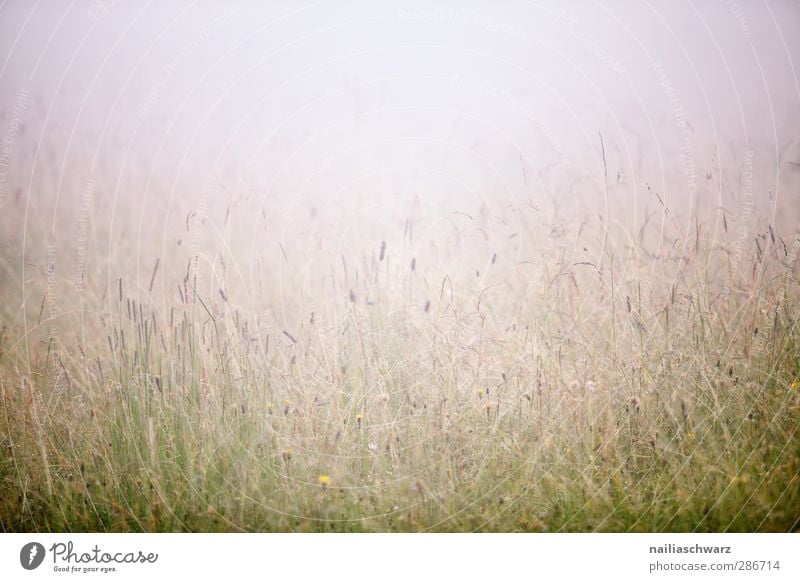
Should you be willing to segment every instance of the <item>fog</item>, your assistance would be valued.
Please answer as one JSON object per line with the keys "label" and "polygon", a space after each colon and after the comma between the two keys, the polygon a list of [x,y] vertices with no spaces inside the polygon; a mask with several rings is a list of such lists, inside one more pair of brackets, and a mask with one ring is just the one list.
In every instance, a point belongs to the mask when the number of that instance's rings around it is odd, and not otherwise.
{"label": "fog", "polygon": [[0,531],[236,531],[773,532],[799,529],[800,281],[800,1],[595,1],[274,1],[0,0]]}
{"label": "fog", "polygon": [[[213,218],[233,201],[247,200],[279,224],[352,220],[346,209],[358,208],[362,220],[381,226],[406,210],[394,202],[413,199],[426,213],[469,212],[488,202],[504,206],[528,202],[554,218],[596,211],[613,213],[612,220],[635,220],[659,205],[653,190],[679,215],[692,207],[728,207],[733,216],[741,211],[742,169],[752,167],[752,199],[764,216],[788,219],[798,208],[797,173],[800,160],[800,89],[795,61],[800,52],[800,5],[796,2],[481,2],[131,2],[99,0],[92,2],[5,2],[0,9],[0,125],[7,147],[3,162],[2,207],[20,198],[31,212],[53,213],[52,238],[64,236],[55,217],[74,210],[89,189],[94,210],[107,206],[140,218],[138,238],[163,237],[167,216],[183,222],[186,210],[202,208]],[[5,241],[21,236],[18,220],[5,211],[2,218]],[[165,225],[145,224],[148,207]]]}

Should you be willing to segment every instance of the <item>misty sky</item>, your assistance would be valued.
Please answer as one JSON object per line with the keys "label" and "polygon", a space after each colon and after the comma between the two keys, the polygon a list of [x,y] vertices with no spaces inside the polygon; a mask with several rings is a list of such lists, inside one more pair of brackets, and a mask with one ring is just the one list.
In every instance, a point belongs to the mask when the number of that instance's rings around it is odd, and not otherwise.
{"label": "misty sky", "polygon": [[[733,176],[751,150],[763,189],[775,189],[800,149],[791,145],[800,134],[800,93],[796,60],[800,53],[800,3],[795,1],[605,2],[393,2],[377,1],[159,2],[99,0],[95,2],[6,1],[0,4],[0,130],[6,136],[15,118],[23,123],[8,153],[5,198],[17,184],[63,190],[65,195],[89,176],[106,176],[122,194],[133,195],[124,185],[149,182],[153,195],[189,196],[211,174],[233,194],[257,195],[282,207],[346,196],[435,196],[454,207],[469,206],[482,197],[577,196],[576,184],[586,179],[590,195],[602,171],[599,133],[604,136],[610,179],[614,185],[671,184],[670,198],[676,201],[718,164]],[[797,192],[778,192],[791,203]]]}

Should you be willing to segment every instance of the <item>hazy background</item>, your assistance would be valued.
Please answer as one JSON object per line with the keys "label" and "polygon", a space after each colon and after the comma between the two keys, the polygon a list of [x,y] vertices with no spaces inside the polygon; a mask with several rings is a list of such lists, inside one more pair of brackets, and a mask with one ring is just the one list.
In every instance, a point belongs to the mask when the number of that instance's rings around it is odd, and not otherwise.
{"label": "hazy background", "polygon": [[0,499],[0,531],[797,531],[798,481],[800,214],[800,5],[797,1],[421,2],[225,2],[0,0]]}
{"label": "hazy background", "polygon": [[[648,212],[661,208],[655,191],[679,221],[696,207],[718,220],[720,207],[745,230],[755,228],[752,211],[793,231],[800,206],[797,175],[800,170],[800,88],[795,60],[800,53],[800,5],[797,1],[749,2],[454,2],[147,2],[100,0],[93,2],[3,2],[0,6],[0,137],[3,141],[0,225],[7,262],[20,263],[47,239],[66,258],[115,256],[120,247],[131,248],[147,280],[156,254],[166,258],[193,237],[192,220],[206,226],[210,238],[246,241],[238,260],[258,246],[256,230],[274,233],[284,252],[292,244],[347,244],[346,232],[372,246],[400,235],[415,216],[429,230],[456,212],[498,212],[527,205],[541,214],[541,224],[611,213],[610,219],[637,229]],[[609,201],[605,203],[600,133],[605,147]],[[104,270],[92,258],[88,272]]]}

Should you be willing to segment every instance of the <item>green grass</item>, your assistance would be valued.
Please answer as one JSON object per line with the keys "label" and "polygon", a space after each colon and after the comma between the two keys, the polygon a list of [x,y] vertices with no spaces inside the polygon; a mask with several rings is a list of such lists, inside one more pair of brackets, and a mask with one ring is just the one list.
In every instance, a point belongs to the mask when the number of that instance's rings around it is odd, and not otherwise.
{"label": "green grass", "polygon": [[286,261],[300,266],[284,286],[267,280],[258,305],[230,273],[199,265],[195,285],[186,266],[166,257],[157,273],[136,278],[99,273],[79,297],[62,284],[58,301],[82,307],[48,315],[44,277],[31,277],[24,290],[26,320],[16,312],[20,275],[5,277],[6,321],[0,346],[0,530],[9,531],[797,531],[800,518],[800,311],[793,245],[764,235],[757,245],[735,245],[734,236],[673,235],[581,230],[567,223],[563,241],[529,231],[535,262],[503,249],[474,262],[452,246],[449,262],[390,242],[384,259],[366,253],[356,267],[337,255],[308,282],[307,256],[290,250]]}

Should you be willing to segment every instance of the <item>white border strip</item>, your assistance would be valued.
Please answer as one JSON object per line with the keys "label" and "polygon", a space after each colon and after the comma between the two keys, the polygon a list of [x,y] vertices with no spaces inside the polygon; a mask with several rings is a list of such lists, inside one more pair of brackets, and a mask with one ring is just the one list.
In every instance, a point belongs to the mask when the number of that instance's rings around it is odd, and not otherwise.
{"label": "white border strip", "polygon": [[[800,534],[6,534],[0,535],[0,580],[197,580],[243,579],[383,582],[387,580],[489,581],[494,580],[607,580],[622,581],[698,579],[714,580],[732,577],[737,580],[800,580]],[[26,570],[20,561],[41,561],[34,570]],[[41,543],[30,557],[31,547]],[[729,570],[719,570],[724,563]]]}

